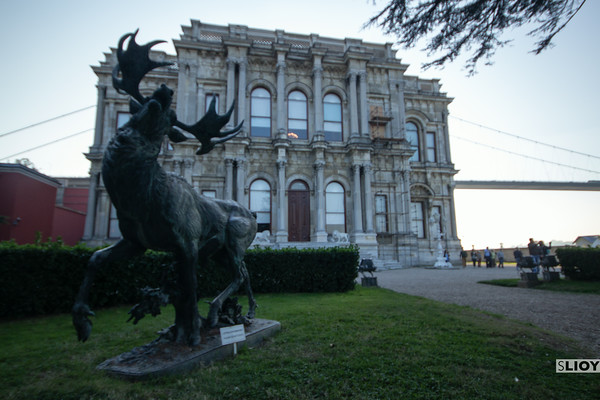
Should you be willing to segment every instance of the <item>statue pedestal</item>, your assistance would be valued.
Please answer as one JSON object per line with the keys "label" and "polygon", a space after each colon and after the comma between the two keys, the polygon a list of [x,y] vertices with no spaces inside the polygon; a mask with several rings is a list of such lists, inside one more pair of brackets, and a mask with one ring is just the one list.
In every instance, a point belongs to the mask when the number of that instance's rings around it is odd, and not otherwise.
{"label": "statue pedestal", "polygon": [[[171,374],[180,373],[201,366],[207,365],[214,361],[220,360],[233,355],[233,348],[234,344],[222,345],[220,335],[219,328],[215,328],[202,337],[202,343],[195,347],[164,341],[159,339],[107,360],[98,365],[97,369],[105,371],[112,375],[130,380],[141,380]],[[245,327],[246,341],[237,343],[238,347],[256,345],[265,339],[274,335],[281,329],[280,323],[276,321],[260,319],[254,319],[252,324]]]}
{"label": "statue pedestal", "polygon": [[378,287],[377,278],[378,277],[362,277],[361,280],[361,285],[364,287]]}

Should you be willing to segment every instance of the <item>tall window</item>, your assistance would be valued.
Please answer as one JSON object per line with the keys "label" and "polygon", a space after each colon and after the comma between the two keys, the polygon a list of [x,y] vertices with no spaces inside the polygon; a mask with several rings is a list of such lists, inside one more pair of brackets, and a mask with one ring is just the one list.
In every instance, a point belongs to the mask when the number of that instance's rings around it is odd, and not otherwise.
{"label": "tall window", "polygon": [[376,232],[388,232],[387,205],[387,195],[375,195],[375,214]]}
{"label": "tall window", "polygon": [[423,209],[424,207],[423,202],[411,202],[411,229],[414,234],[416,234],[418,238],[425,238],[424,219],[424,214]]}
{"label": "tall window", "polygon": [[251,94],[251,111],[250,132],[252,137],[271,137],[271,95],[265,88],[255,88]]}
{"label": "tall window", "polygon": [[215,110],[218,114],[219,110],[219,95],[214,93],[207,93],[205,99],[205,112],[207,112],[213,99],[215,100]]}
{"label": "tall window", "polygon": [[432,162],[436,162],[437,160],[436,154],[435,137],[435,133],[433,132],[427,132],[426,137],[426,147],[427,161]]}
{"label": "tall window", "polygon": [[301,91],[294,91],[289,94],[288,99],[288,138],[293,139],[308,139],[308,115],[307,98]]}
{"label": "tall window", "polygon": [[117,112],[117,129],[122,127],[124,125],[130,120],[131,116],[131,114],[130,113],[122,112]]}
{"label": "tall window", "polygon": [[415,152],[408,161],[420,161],[420,157],[419,155],[420,151],[419,146],[419,136],[418,129],[415,123],[411,122],[406,122],[406,138],[409,143],[411,147]]}
{"label": "tall window", "polygon": [[324,127],[325,139],[328,141],[342,141],[342,106],[340,98],[334,94],[328,94],[323,98],[324,118]]}
{"label": "tall window", "polygon": [[266,180],[259,179],[252,182],[250,186],[250,210],[256,213],[257,217],[258,228],[257,231],[260,232],[267,230],[271,231],[271,195],[270,186]]}
{"label": "tall window", "polygon": [[336,230],[342,233],[346,231],[345,224],[344,189],[340,183],[332,182],[326,186],[326,229],[329,234]]}

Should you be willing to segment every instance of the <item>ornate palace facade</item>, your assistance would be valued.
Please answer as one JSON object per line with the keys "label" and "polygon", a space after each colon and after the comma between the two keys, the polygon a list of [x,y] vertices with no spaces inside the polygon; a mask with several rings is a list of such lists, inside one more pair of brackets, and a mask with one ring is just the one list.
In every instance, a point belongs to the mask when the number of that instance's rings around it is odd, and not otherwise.
{"label": "ornate palace facade", "polygon": [[[337,39],[250,28],[238,25],[216,26],[192,20],[175,43],[177,56],[153,51],[153,59],[174,62],[173,66],[160,68],[148,74],[141,86],[142,95],[149,95],[160,83],[165,83],[176,92],[175,107],[179,120],[192,125],[202,117],[213,99],[220,114],[236,103],[230,127],[244,121],[242,132],[235,138],[201,156],[194,155],[199,145],[195,139],[177,144],[166,141],[159,160],[166,170],[181,175],[202,195],[236,200],[256,212],[261,233],[256,244],[274,246],[319,247],[353,243],[359,245],[362,257],[373,258],[379,268],[434,264],[437,254],[437,231],[443,232],[443,245],[457,262],[460,246],[456,231],[453,196],[455,168],[451,161],[447,121],[450,98],[440,90],[439,80],[425,80],[404,74],[408,66],[401,63],[391,45],[366,43],[358,39]],[[98,107],[94,142],[87,156],[91,163],[90,197],[84,240],[93,245],[115,241],[120,235],[115,215],[100,176],[103,147],[128,117],[128,97],[118,94],[111,86],[111,71],[117,60],[114,49],[100,65],[92,68],[98,77]]]}

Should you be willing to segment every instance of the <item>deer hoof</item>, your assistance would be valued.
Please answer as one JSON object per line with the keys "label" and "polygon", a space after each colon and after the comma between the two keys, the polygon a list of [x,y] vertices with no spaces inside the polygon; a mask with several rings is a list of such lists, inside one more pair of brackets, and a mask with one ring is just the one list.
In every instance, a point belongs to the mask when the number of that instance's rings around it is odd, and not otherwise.
{"label": "deer hoof", "polygon": [[76,304],[73,309],[72,316],[73,324],[76,330],[78,336],[78,340],[84,342],[88,339],[91,333],[92,327],[92,322],[88,317],[96,315],[89,309],[89,306],[85,304]]}

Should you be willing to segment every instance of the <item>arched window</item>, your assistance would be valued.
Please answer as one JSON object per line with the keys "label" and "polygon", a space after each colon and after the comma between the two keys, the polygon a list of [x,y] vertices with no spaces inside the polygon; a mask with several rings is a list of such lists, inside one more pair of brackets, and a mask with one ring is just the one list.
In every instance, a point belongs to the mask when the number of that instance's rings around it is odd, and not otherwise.
{"label": "arched window", "polygon": [[342,141],[343,136],[342,133],[342,107],[341,100],[336,94],[327,94],[323,100],[324,130],[325,136],[325,140],[330,141]]}
{"label": "arched window", "polygon": [[336,230],[342,233],[346,231],[345,222],[344,190],[343,186],[336,182],[330,182],[326,188],[326,199],[325,203],[326,213],[326,229],[329,234]]}
{"label": "arched window", "polygon": [[308,114],[307,99],[303,92],[297,91],[292,91],[288,97],[288,138],[293,139],[308,139]]}
{"label": "arched window", "polygon": [[257,231],[260,232],[267,230],[271,231],[271,194],[269,182],[261,179],[257,179],[250,184],[250,210],[256,213],[257,217],[258,228]]}
{"label": "arched window", "polygon": [[255,88],[251,94],[251,106],[250,110],[251,114],[250,131],[251,136],[256,137],[271,137],[271,95],[265,88]]}
{"label": "arched window", "polygon": [[416,124],[412,122],[406,122],[406,138],[409,143],[411,147],[415,152],[408,161],[420,161],[420,153],[419,138],[419,134],[418,129]]}

